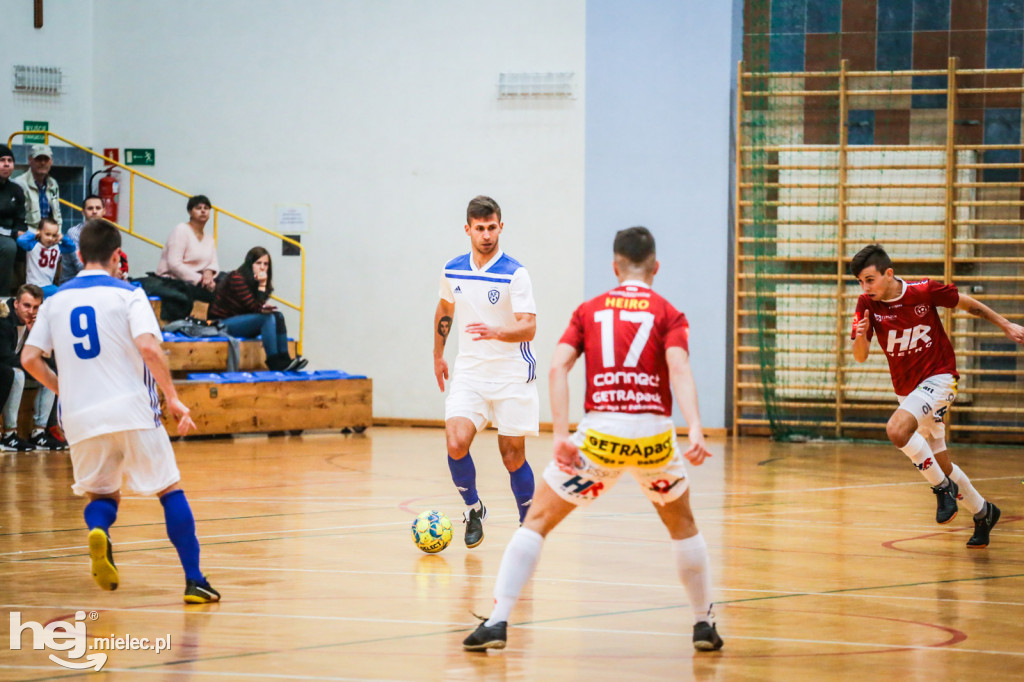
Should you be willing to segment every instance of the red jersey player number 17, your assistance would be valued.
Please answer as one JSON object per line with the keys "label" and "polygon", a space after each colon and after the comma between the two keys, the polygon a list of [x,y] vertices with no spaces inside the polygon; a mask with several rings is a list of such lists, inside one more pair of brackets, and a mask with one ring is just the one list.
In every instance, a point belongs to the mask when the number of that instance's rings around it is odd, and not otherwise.
{"label": "red jersey player number 17", "polygon": [[664,350],[669,347],[679,347],[688,352],[688,325],[685,315],[648,287],[641,284],[626,283],[579,306],[560,341],[585,354],[587,383],[585,410],[634,414],[649,413],[671,416],[671,392]]}

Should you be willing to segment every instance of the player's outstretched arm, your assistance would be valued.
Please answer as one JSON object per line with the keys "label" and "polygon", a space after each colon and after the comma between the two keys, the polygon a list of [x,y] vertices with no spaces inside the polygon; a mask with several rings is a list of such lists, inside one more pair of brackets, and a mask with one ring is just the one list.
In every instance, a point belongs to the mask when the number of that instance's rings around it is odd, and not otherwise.
{"label": "player's outstretched arm", "polygon": [[177,421],[177,430],[180,435],[186,435],[189,430],[197,428],[190,416],[190,409],[179,400],[173,381],[160,341],[152,333],[145,333],[135,337],[134,342],[152,376],[164,394],[168,410]]}
{"label": "player's outstretched arm", "polygon": [[696,388],[686,350],[676,345],[666,349],[666,360],[668,365],[670,382],[677,402],[688,425],[688,438],[691,445],[684,455],[692,464],[699,465],[712,454],[706,449],[700,418]]}
{"label": "player's outstretched arm", "polygon": [[984,304],[970,296],[961,293],[956,308],[964,311],[993,323],[1001,329],[1007,337],[1019,344],[1024,345],[1024,327],[1011,322]]}
{"label": "player's outstretched arm", "polygon": [[433,356],[434,360],[434,373],[441,392],[445,390],[444,383],[449,377],[449,371],[447,363],[444,358],[444,351],[447,339],[451,331],[454,309],[454,303],[441,298],[435,311],[434,326],[435,331]]}
{"label": "player's outstretched arm", "polygon": [[862,320],[855,314],[853,330],[854,334],[853,351],[854,359],[859,363],[865,362],[869,354],[870,348],[870,342],[867,335],[868,327],[870,323],[870,313],[866,311]]}
{"label": "player's outstretched arm", "polygon": [[574,468],[578,468],[579,452],[575,445],[570,441],[568,414],[569,410],[569,392],[568,375],[579,355],[573,346],[560,342],[556,347],[549,372],[549,392],[552,415],[554,455],[555,464],[565,472],[572,473]]}
{"label": "player's outstretched arm", "polygon": [[532,342],[536,332],[536,315],[531,313],[515,313],[515,323],[502,327],[492,327],[482,323],[472,323],[466,325],[466,332],[475,335],[474,340],[486,340],[491,339],[511,343]]}
{"label": "player's outstretched arm", "polygon": [[58,383],[57,376],[47,364],[43,358],[43,351],[38,347],[26,344],[22,351],[21,357],[22,367],[40,383],[50,389],[54,394],[58,394]]}

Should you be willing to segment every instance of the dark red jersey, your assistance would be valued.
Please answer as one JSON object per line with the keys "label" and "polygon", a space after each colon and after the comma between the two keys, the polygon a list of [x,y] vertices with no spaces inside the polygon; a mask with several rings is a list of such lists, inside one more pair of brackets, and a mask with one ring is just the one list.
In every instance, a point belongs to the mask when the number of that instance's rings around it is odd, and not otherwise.
{"label": "dark red jersey", "polygon": [[923,380],[938,374],[950,374],[958,378],[954,351],[942,324],[937,306],[954,308],[960,300],[957,287],[929,280],[910,283],[901,281],[904,291],[898,298],[888,301],[874,301],[864,294],[859,297],[856,309],[857,319],[863,319],[865,314],[870,314],[872,320],[866,333],[869,341],[876,334],[888,361],[894,389],[899,396],[909,395]]}
{"label": "dark red jersey", "polygon": [[644,284],[630,281],[584,303],[576,309],[569,325],[559,341],[585,354],[587,387],[585,401],[585,410],[625,413],[651,413],[672,416],[672,397],[665,352],[667,347],[680,347],[688,351],[688,323],[684,315]]}

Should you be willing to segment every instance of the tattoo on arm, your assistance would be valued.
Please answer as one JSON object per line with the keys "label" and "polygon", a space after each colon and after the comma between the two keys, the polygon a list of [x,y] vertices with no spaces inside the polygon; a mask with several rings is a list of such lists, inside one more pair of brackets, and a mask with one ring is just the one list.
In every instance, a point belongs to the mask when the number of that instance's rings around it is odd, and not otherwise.
{"label": "tattoo on arm", "polygon": [[977,306],[971,306],[968,310],[969,313],[976,316],[982,316],[983,311],[981,307]]}
{"label": "tattoo on arm", "polygon": [[445,342],[450,332],[452,322],[452,318],[449,316],[443,316],[438,323],[437,332]]}

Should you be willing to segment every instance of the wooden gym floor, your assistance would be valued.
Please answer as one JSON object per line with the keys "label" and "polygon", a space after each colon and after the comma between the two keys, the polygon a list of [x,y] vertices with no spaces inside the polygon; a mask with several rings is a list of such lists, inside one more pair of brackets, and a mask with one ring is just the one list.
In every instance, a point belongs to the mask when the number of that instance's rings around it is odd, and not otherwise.
{"label": "wooden gym floor", "polygon": [[[153,499],[126,498],[112,533],[122,584],[115,593],[101,592],[90,579],[80,501],[70,493],[71,464],[60,452],[0,456],[0,604],[26,621],[74,620],[76,610],[86,611],[89,641],[99,636],[171,637],[170,651],[112,651],[101,675],[109,679],[653,680],[1024,679],[1024,486],[1024,454],[1020,449],[954,446],[954,459],[1004,512],[988,550],[966,550],[972,521],[965,509],[948,527],[934,525],[934,497],[903,454],[884,444],[775,444],[759,440],[714,440],[714,459],[692,471],[692,504],[710,549],[719,629],[726,643],[722,652],[694,655],[690,642],[691,613],[673,568],[666,534],[634,482],[626,479],[589,509],[572,515],[548,540],[534,581],[514,612],[506,651],[464,654],[459,642],[475,624],[470,612],[490,613],[492,587],[505,543],[518,524],[491,430],[473,446],[481,492],[491,514],[482,546],[468,551],[462,543],[461,504],[449,480],[439,429],[373,428],[362,436],[249,437],[175,444],[184,483],[197,519],[204,569],[225,598],[219,605],[186,606],[180,601],[184,582],[174,549],[165,538],[161,506]],[[28,630],[19,651],[9,649],[9,616],[1,615],[0,679],[53,679],[96,674],[62,669],[32,647]],[[408,528],[416,511],[440,508],[456,521],[457,539],[442,554],[424,555],[412,545]],[[529,459],[538,473],[549,459],[549,435],[528,441]]]}

